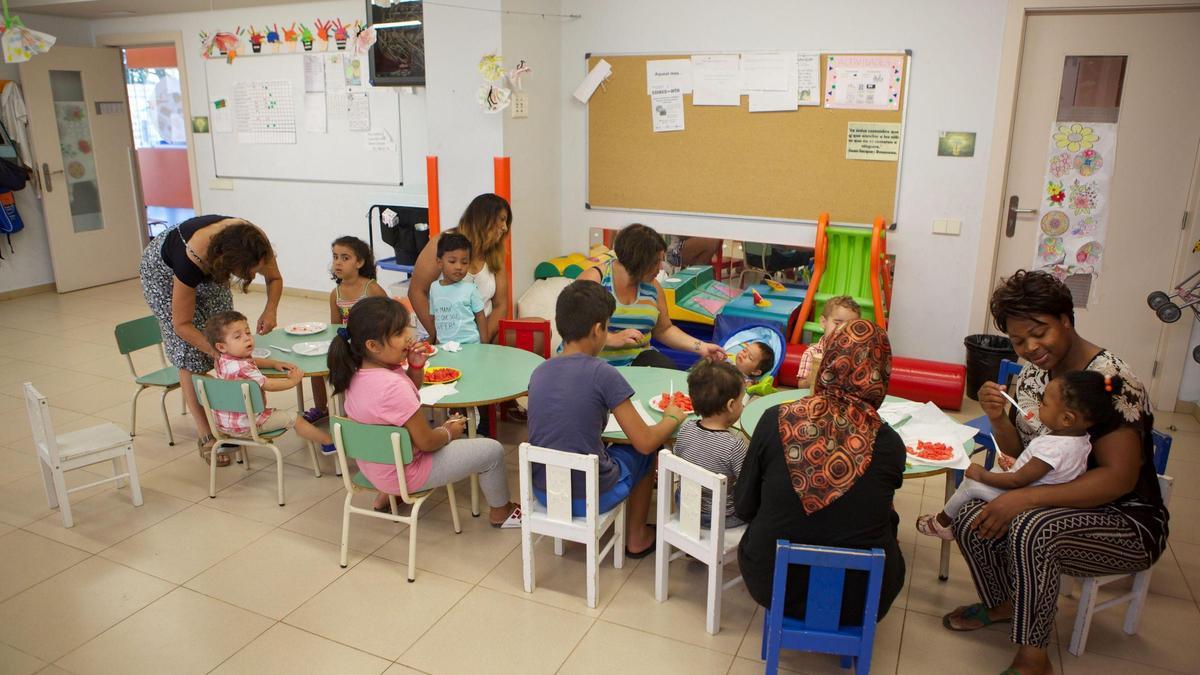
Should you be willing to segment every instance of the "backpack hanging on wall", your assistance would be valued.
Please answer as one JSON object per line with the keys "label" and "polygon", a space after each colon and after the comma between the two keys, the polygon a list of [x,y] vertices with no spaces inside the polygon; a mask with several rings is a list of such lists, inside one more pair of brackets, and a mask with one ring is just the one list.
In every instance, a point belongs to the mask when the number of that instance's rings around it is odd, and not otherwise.
{"label": "backpack hanging on wall", "polygon": [[[0,233],[5,235],[11,253],[15,253],[12,244],[11,235],[22,230],[25,226],[16,207],[13,191],[24,189],[29,178],[29,171],[27,167],[22,166],[17,158],[11,138],[6,127],[0,121]],[[0,248],[0,260],[4,259]]]}
{"label": "backpack hanging on wall", "polygon": [[[4,234],[7,240],[10,253],[16,253],[12,246],[11,235],[23,229],[24,224],[16,207],[13,192],[8,191],[0,193],[0,233]],[[0,260],[4,259],[0,248]]]}

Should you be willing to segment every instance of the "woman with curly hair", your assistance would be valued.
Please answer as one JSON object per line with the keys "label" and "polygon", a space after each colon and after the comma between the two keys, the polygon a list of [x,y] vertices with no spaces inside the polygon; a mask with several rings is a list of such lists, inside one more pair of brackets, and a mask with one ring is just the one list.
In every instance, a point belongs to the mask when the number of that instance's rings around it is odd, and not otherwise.
{"label": "woman with curly hair", "polygon": [[[180,372],[180,382],[186,405],[196,427],[199,453],[209,462],[214,440],[191,381],[191,374],[208,372],[213,368],[216,352],[202,333],[210,316],[233,309],[230,283],[236,277],[244,293],[256,275],[262,274],[267,288],[266,307],[257,322],[257,333],[266,334],[276,327],[276,313],[283,285],[270,241],[260,229],[244,220],[217,215],[207,215],[189,219],[153,239],[142,255],[140,274],[145,299],[159,322],[168,359]],[[221,466],[229,464],[229,455],[221,455],[218,460]]]}
{"label": "woman with curly hair", "polygon": [[[1144,386],[1123,360],[1081,337],[1075,330],[1072,295],[1064,284],[1046,272],[1018,270],[993,291],[990,308],[996,327],[1009,336],[1018,355],[1028,363],[1013,383],[1013,397],[1026,412],[1038,410],[1049,381],[1069,371],[1092,370],[1122,379],[1124,386],[1113,392],[1117,423],[1090,429],[1092,448],[1087,472],[1065,484],[1032,486],[1006,492],[990,502],[971,500],[959,511],[952,525],[982,602],[960,607],[943,617],[943,626],[952,631],[972,631],[996,622],[1012,622],[1011,639],[1020,647],[1006,673],[1050,673],[1047,646],[1053,629],[1061,574],[1087,577],[1131,573],[1150,568],[1166,548],[1168,514],[1162,502],[1153,461],[1152,410]],[[990,420],[999,451],[1011,459],[1019,456],[1031,440],[1048,432],[1035,413],[1029,419],[1005,408],[1004,386],[988,381],[979,390],[979,402]]]}

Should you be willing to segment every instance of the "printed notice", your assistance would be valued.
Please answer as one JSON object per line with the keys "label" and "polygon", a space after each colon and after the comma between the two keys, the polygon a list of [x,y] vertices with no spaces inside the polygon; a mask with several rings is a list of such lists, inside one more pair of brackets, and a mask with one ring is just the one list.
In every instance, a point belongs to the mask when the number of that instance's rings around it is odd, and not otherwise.
{"label": "printed notice", "polygon": [[325,92],[309,92],[304,94],[304,128],[306,132],[317,133],[327,133],[327,107]]}
{"label": "printed notice", "polygon": [[651,93],[652,128],[653,132],[684,131],[683,94],[678,88],[667,89],[657,90]]}
{"label": "printed notice", "polygon": [[898,161],[902,126],[898,123],[882,123],[848,122],[846,149],[846,160]]}
{"label": "printed notice", "polygon": [[324,60],[322,55],[318,54],[305,54],[303,58],[305,88],[305,92],[325,92],[325,83]]}
{"label": "printed notice", "polygon": [[780,52],[781,57],[786,73],[786,86],[783,91],[773,92],[758,92],[750,93],[748,97],[748,108],[750,112],[796,111],[798,103],[798,94],[797,73],[798,61],[795,52]]}
{"label": "printed notice", "polygon": [[819,106],[821,102],[820,79],[820,61],[818,53],[797,53],[797,98],[799,106]]}
{"label": "printed notice", "polygon": [[347,109],[348,131],[369,131],[371,126],[369,101],[368,94],[364,92],[351,92],[348,97]]}
{"label": "printed notice", "polygon": [[682,94],[691,94],[693,90],[692,60],[688,59],[672,59],[670,60],[652,60],[646,62],[647,78],[647,93],[652,94],[657,90],[678,88]]}
{"label": "printed notice", "polygon": [[741,82],[741,94],[780,92],[788,90],[788,71],[795,68],[795,52],[751,52],[742,54],[740,60]]}
{"label": "printed notice", "polygon": [[693,95],[692,104],[696,106],[708,105],[731,106],[740,106],[740,67],[738,54],[716,54],[712,55],[692,55]]}

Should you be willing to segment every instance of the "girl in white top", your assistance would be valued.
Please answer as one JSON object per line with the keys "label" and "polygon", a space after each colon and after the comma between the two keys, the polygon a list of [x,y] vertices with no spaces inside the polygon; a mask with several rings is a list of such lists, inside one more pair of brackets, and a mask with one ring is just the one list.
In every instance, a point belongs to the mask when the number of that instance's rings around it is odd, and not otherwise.
{"label": "girl in white top", "polygon": [[966,477],[940,513],[921,516],[917,521],[917,530],[923,534],[949,541],[954,539],[950,524],[963,505],[974,499],[990,501],[1007,491],[1032,485],[1062,484],[1072,481],[1086,471],[1091,450],[1090,434],[1102,435],[1121,422],[1114,405],[1114,396],[1121,393],[1122,379],[1118,376],[1086,370],[1069,372],[1049,382],[1046,387],[1041,406],[1037,412],[1041,422],[1051,432],[1033,440],[1015,460],[1000,452],[997,459],[1002,468],[1012,467],[1003,472],[990,472],[974,463],[966,470]]}

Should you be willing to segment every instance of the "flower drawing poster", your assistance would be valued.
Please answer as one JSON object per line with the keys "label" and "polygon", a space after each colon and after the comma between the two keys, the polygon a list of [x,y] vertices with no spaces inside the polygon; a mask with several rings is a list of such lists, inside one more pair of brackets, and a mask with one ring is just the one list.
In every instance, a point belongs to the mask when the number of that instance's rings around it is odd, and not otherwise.
{"label": "flower drawing poster", "polygon": [[1103,259],[1111,176],[1115,161],[1117,124],[1108,123],[1073,122],[1054,122],[1051,127],[1037,234],[1034,268],[1049,271],[1060,278],[1082,274],[1099,275]]}

